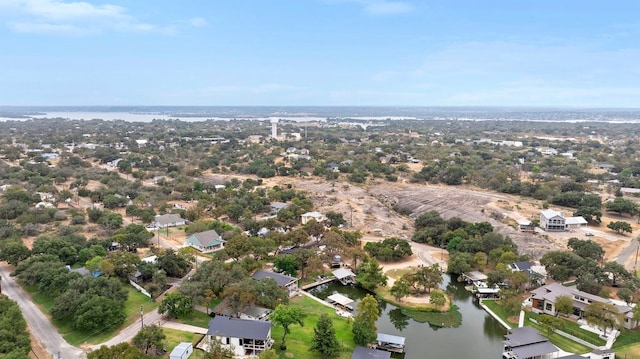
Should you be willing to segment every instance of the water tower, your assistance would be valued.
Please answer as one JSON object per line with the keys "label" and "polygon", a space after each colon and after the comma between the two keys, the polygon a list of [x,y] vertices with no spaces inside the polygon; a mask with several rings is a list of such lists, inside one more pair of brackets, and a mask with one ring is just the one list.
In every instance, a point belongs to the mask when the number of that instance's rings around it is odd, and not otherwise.
{"label": "water tower", "polygon": [[276,118],[272,118],[271,121],[272,132],[271,136],[273,140],[277,140],[277,129],[278,119]]}

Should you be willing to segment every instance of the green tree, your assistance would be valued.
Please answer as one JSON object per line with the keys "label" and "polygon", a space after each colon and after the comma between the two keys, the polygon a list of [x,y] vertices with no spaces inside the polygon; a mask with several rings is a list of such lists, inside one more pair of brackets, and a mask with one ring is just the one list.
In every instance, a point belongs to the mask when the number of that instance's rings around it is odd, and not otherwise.
{"label": "green tree", "polygon": [[594,301],[585,308],[585,317],[588,323],[602,329],[603,333],[606,337],[607,328],[616,328],[623,319],[619,313],[615,305],[611,303],[609,303]]}
{"label": "green tree", "polygon": [[622,234],[623,232],[632,233],[632,229],[631,225],[627,222],[623,221],[611,221],[606,227],[615,231],[619,234]]}
{"label": "green tree", "polygon": [[103,345],[99,349],[91,351],[87,354],[87,359],[151,359],[151,356],[146,355],[142,353],[136,348],[130,344],[125,342],[110,347]]}
{"label": "green tree", "polygon": [[274,262],[274,266],[276,270],[281,271],[291,276],[297,276],[297,271],[299,267],[299,263],[294,255],[286,254],[288,255],[281,255],[275,258]]}
{"label": "green tree", "polygon": [[378,262],[374,259],[366,257],[363,262],[358,268],[356,278],[357,283],[365,289],[372,290],[379,286],[379,285],[386,286],[387,280],[387,276],[383,272],[382,267],[379,266]]}
{"label": "green tree", "polygon": [[365,346],[375,341],[376,339],[377,328],[375,324],[380,314],[377,301],[372,295],[368,294],[357,304],[357,313],[354,318],[352,330],[354,337],[354,341],[356,344]]}
{"label": "green tree", "polygon": [[570,315],[573,311],[573,300],[570,296],[566,295],[561,295],[556,298],[555,304],[554,302],[556,312],[566,316]]}
{"label": "green tree", "polygon": [[453,252],[450,256],[448,261],[447,272],[453,274],[460,274],[471,270],[473,261],[473,256],[469,253],[457,252]]}
{"label": "green tree", "polygon": [[628,288],[620,288],[617,293],[617,295],[620,299],[624,300],[627,304],[631,303],[633,299],[633,294],[634,294],[632,290]]}
{"label": "green tree", "polygon": [[223,344],[221,340],[213,336],[208,342],[208,349],[204,355],[204,359],[222,359],[231,358],[234,356],[234,352],[227,346]]}
{"label": "green tree", "polygon": [[539,317],[539,321],[540,325],[544,328],[546,332],[546,336],[549,338],[552,333],[556,330],[561,328],[563,324],[563,319],[556,317],[548,315],[543,315]]}
{"label": "green tree", "polygon": [[189,314],[193,309],[193,303],[190,297],[185,296],[178,292],[172,292],[167,294],[160,304],[158,308],[158,313],[162,314],[166,313],[171,318],[176,318]]}
{"label": "green tree", "polygon": [[279,325],[283,327],[283,335],[281,344],[280,348],[283,350],[286,350],[286,335],[289,334],[289,327],[292,325],[297,324],[304,327],[304,319],[306,315],[303,310],[296,306],[290,306],[278,304],[270,316],[270,320],[276,325]]}
{"label": "green tree", "polygon": [[0,357],[4,358],[27,359],[31,347],[31,343],[29,335],[27,331],[27,326],[20,309],[16,302],[10,299],[6,296],[0,294]]}
{"label": "green tree", "polygon": [[639,211],[638,209],[638,205],[632,201],[620,197],[616,197],[613,201],[606,203],[606,208],[608,211],[612,211],[622,215],[623,214],[627,214],[631,216],[637,215]]}
{"label": "green tree", "polygon": [[133,338],[133,345],[144,352],[144,354],[148,354],[149,349],[154,348],[159,349],[163,347],[163,341],[167,338],[162,329],[162,328],[156,325],[147,325],[140,330]]}
{"label": "green tree", "polygon": [[439,307],[443,306],[446,302],[446,298],[444,293],[440,290],[434,290],[434,291],[430,293],[430,303],[435,305]]}
{"label": "green tree", "polygon": [[333,358],[338,356],[340,351],[340,345],[336,337],[335,328],[334,330],[332,321],[326,313],[322,313],[314,330],[314,335],[311,341],[311,345],[310,350],[319,352],[323,359]]}
{"label": "green tree", "polygon": [[409,285],[408,281],[403,278],[400,279],[395,281],[390,290],[390,292],[392,295],[397,301],[401,301],[404,297],[408,296],[411,292],[410,283]]}
{"label": "green tree", "polygon": [[258,356],[259,359],[278,359],[279,357],[277,353],[274,349],[270,349],[260,353]]}

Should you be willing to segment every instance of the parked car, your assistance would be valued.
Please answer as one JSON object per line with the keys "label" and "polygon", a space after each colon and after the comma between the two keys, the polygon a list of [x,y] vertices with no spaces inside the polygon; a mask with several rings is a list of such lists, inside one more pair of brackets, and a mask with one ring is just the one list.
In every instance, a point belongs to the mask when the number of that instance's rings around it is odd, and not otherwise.
{"label": "parked car", "polygon": [[589,236],[594,236],[594,233],[590,232],[586,232],[585,235],[586,236],[591,237]]}

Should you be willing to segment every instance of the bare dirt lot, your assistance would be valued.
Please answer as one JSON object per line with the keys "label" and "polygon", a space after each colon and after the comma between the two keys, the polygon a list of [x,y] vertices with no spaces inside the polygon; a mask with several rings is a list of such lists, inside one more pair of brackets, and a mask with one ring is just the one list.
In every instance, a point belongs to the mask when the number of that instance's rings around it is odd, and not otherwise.
{"label": "bare dirt lot", "polygon": [[[379,182],[364,186],[359,186],[342,182],[328,182],[322,179],[306,179],[269,180],[264,183],[268,185],[292,184],[297,189],[306,191],[312,196],[316,210],[321,212],[334,211],[342,213],[347,225],[362,232],[366,240],[372,240],[393,237],[409,239],[413,234],[413,221],[418,215],[431,210],[438,211],[444,219],[458,217],[466,221],[475,222],[487,221],[493,225],[496,232],[509,236],[517,245],[521,253],[529,254],[535,259],[539,259],[544,253],[554,250],[566,250],[568,238],[591,239],[601,244],[606,253],[605,260],[614,260],[621,256],[619,260],[629,268],[633,267],[635,247],[631,246],[635,235],[619,235],[605,227],[611,220],[625,220],[631,224],[635,234],[640,227],[634,219],[617,217],[603,212],[602,224],[597,227],[590,226],[567,232],[522,232],[518,230],[516,220],[521,219],[538,219],[542,203],[533,199],[485,191],[474,188],[404,183]],[[393,210],[394,205],[412,214],[404,217]],[[562,211],[568,216],[572,215],[573,210],[568,208],[552,208]],[[591,232],[595,236],[585,237],[586,232]]]}

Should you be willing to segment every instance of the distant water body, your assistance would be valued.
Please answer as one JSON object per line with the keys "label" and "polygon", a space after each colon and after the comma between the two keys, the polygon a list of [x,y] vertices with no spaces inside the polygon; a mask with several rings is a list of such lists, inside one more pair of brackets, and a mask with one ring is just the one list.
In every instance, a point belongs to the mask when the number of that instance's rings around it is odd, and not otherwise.
{"label": "distant water body", "polygon": [[139,106],[117,107],[96,106],[74,107],[38,107],[0,106],[0,121],[51,118],[58,118],[76,120],[91,120],[98,119],[108,121],[120,120],[130,122],[150,122],[154,120],[178,120],[190,122],[212,120],[269,120],[273,119],[297,121],[324,121],[328,119],[380,120],[406,120],[487,121],[526,121],[640,123],[640,109],[594,109],[572,108],[478,107],[356,107],[352,106],[332,107],[313,106],[307,107],[250,106],[240,107],[218,106]]}

